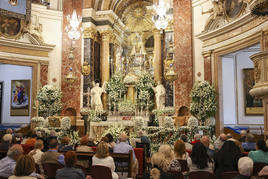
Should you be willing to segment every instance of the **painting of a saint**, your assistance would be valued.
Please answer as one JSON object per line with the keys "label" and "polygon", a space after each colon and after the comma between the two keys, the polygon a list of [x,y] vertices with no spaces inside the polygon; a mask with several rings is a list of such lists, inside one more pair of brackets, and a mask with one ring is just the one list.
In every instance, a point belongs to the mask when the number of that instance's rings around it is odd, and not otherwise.
{"label": "painting of a saint", "polygon": [[251,96],[249,92],[253,87],[255,83],[254,80],[254,70],[252,69],[243,69],[244,77],[244,90],[245,98],[244,96],[245,102],[245,114],[248,115],[262,115],[263,113],[263,107],[262,100],[253,96]]}
{"label": "painting of a saint", "polygon": [[13,18],[12,17],[0,16],[0,34],[7,38],[11,38],[17,36],[20,32],[21,27],[21,23],[19,19]]}
{"label": "painting of a saint", "polygon": [[11,115],[14,116],[28,116],[29,114],[30,96],[30,80],[12,80],[11,83]]}
{"label": "painting of a saint", "polygon": [[244,9],[245,5],[243,1],[244,0],[225,0],[224,3],[224,7],[225,13],[228,18],[234,18],[241,14],[242,10]]}

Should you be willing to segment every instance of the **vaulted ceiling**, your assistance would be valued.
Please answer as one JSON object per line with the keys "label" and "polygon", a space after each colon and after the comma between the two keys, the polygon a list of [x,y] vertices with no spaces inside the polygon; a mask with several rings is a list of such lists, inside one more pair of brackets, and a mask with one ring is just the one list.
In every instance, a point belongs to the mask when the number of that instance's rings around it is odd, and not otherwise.
{"label": "vaulted ceiling", "polygon": [[96,10],[112,10],[121,18],[124,12],[131,4],[139,2],[147,2],[148,5],[151,5],[153,2],[153,0],[92,0],[92,7]]}

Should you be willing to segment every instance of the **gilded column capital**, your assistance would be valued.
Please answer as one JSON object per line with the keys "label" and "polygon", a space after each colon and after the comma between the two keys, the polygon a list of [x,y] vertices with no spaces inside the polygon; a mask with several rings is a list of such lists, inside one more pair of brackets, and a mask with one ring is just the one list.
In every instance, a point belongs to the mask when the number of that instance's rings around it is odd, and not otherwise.
{"label": "gilded column capital", "polygon": [[108,30],[104,31],[100,32],[100,33],[102,40],[110,40],[113,34],[111,30]]}
{"label": "gilded column capital", "polygon": [[212,53],[212,50],[208,50],[210,51],[206,51],[202,52],[202,54],[204,58],[211,57]]}
{"label": "gilded column capital", "polygon": [[153,32],[154,36],[157,35],[161,35],[160,30],[156,29],[153,29]]}
{"label": "gilded column capital", "polygon": [[88,38],[95,39],[97,35],[96,29],[95,29],[91,27],[88,27],[84,29],[84,38]]}

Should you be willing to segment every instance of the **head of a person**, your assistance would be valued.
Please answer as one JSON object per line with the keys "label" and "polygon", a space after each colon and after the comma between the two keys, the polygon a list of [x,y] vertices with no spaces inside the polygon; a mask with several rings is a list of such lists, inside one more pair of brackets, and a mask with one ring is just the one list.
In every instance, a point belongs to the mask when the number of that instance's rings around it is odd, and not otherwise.
{"label": "head of a person", "polygon": [[252,174],[253,169],[253,165],[254,163],[252,159],[248,157],[241,157],[238,161],[238,170],[241,175],[246,176],[251,176]]}
{"label": "head of a person", "polygon": [[188,116],[189,115],[189,111],[188,107],[184,106],[181,106],[178,111],[178,116]]}
{"label": "head of a person", "polygon": [[105,136],[101,138],[101,141],[108,143],[109,143],[109,139]]}
{"label": "head of a person", "polygon": [[223,133],[221,133],[219,139],[224,142],[227,140],[227,135]]}
{"label": "head of a person", "polygon": [[194,140],[200,140],[201,139],[201,135],[199,134],[195,134],[194,136]]}
{"label": "head of a person", "polygon": [[36,138],[37,136],[35,132],[36,131],[30,130],[27,135],[29,138]]}
{"label": "head of a person", "polygon": [[5,134],[3,137],[3,141],[9,143],[13,142],[12,141],[12,135],[10,134]]}
{"label": "head of a person", "polygon": [[210,144],[210,140],[208,136],[202,136],[201,141],[201,142],[204,146],[208,148]]}
{"label": "head of a person", "polygon": [[267,152],[268,150],[268,149],[264,140],[258,140],[257,143],[257,150],[261,150],[265,152]]}
{"label": "head of a person", "polygon": [[174,153],[171,147],[169,146],[171,145],[163,144],[165,145],[161,145],[159,148],[158,152],[162,153],[165,157],[166,159],[170,161],[174,159]]}
{"label": "head of a person", "polygon": [[36,131],[37,138],[38,137],[42,137],[42,132],[40,131]]}
{"label": "head of a person", "polygon": [[231,133],[227,133],[227,139],[229,139],[233,138]]}
{"label": "head of a person", "polygon": [[98,158],[107,158],[105,157],[109,156],[109,147],[107,143],[103,141],[102,141],[97,145],[96,150],[96,154],[94,155]]}
{"label": "head of a person", "polygon": [[10,128],[9,127],[6,131],[6,134],[13,134],[13,130]]}
{"label": "head of a person", "polygon": [[138,137],[144,136],[144,131],[143,130],[139,130],[137,136],[138,134]]}
{"label": "head of a person", "polygon": [[199,169],[203,169],[207,167],[208,167],[208,163],[210,160],[208,155],[207,154],[207,150],[205,146],[200,142],[198,142],[193,146],[191,158],[193,163],[196,164]]}
{"label": "head of a person", "polygon": [[7,153],[7,156],[15,160],[16,161],[23,153],[23,149],[21,145],[17,144],[14,145],[10,148],[9,149]]}
{"label": "head of a person", "polygon": [[157,152],[153,154],[151,160],[151,162],[154,169],[154,167],[162,169],[163,171],[167,171],[169,166],[169,162],[166,159],[164,154],[160,152]]}
{"label": "head of a person", "polygon": [[176,156],[181,157],[186,153],[185,143],[181,140],[177,140],[174,145],[174,152]]}
{"label": "head of a person", "polygon": [[51,130],[50,132],[50,136],[57,136],[56,133],[56,131],[55,130]]}
{"label": "head of a person", "polygon": [[16,166],[14,172],[15,176],[28,176],[34,172],[35,172],[35,162],[32,156],[28,155],[21,155],[16,162]]}
{"label": "head of a person", "polygon": [[157,85],[161,85],[161,81],[157,81]]}
{"label": "head of a person", "polygon": [[87,145],[89,141],[89,137],[87,136],[83,136],[80,140],[80,144],[83,145]]}
{"label": "head of a person", "polygon": [[61,140],[61,144],[64,145],[69,145],[70,141],[70,138],[67,136],[63,136]]}
{"label": "head of a person", "polygon": [[119,140],[121,142],[125,142],[129,139],[128,138],[127,134],[123,133],[121,135],[120,133]]}
{"label": "head of a person", "polygon": [[241,157],[241,152],[240,148],[236,145],[234,141],[230,140],[227,140],[223,145],[219,151],[219,160],[226,165],[235,166],[237,166],[238,159]]}
{"label": "head of a person", "polygon": [[188,142],[188,137],[184,134],[183,133],[180,137],[180,139],[184,142]]}
{"label": "head of a person", "polygon": [[55,139],[51,139],[49,142],[49,149],[56,149],[57,151],[58,147],[58,141]]}
{"label": "head of a person", "polygon": [[112,134],[108,133],[104,136],[108,138],[108,141],[109,143],[114,141]]}
{"label": "head of a person", "polygon": [[255,138],[253,134],[249,133],[246,135],[246,142],[253,143],[255,142]]}
{"label": "head of a person", "polygon": [[241,130],[240,135],[241,137],[245,137],[247,135],[247,131],[245,130]]}
{"label": "head of a person", "polygon": [[44,147],[43,141],[41,140],[37,140],[35,143],[34,148],[36,149],[40,149],[41,151]]}
{"label": "head of a person", "polygon": [[75,166],[75,165],[77,161],[77,156],[75,152],[73,151],[69,151],[65,153],[64,158],[65,163],[66,167],[70,168]]}

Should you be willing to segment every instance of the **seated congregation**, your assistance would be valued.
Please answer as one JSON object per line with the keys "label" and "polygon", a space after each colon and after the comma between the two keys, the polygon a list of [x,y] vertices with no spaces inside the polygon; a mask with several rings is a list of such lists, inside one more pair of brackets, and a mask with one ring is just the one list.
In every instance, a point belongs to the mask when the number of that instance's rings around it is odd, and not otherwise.
{"label": "seated congregation", "polygon": [[[22,135],[15,133],[9,129],[3,137],[0,146],[1,161],[0,162],[0,179],[8,178],[13,179],[55,178],[60,179],[114,179],[122,178],[165,179],[181,179],[186,178],[193,179],[202,178],[230,179],[228,178],[243,179],[248,179],[252,177],[262,177],[264,178],[268,176],[268,155],[267,142],[259,139],[256,143],[253,135],[244,131],[241,132],[241,138],[237,140],[232,137],[232,135],[222,133],[216,141],[212,142],[210,137],[196,134],[193,141],[188,141],[187,136],[183,134],[172,146],[165,144],[160,145],[159,149],[151,155],[149,150],[145,148],[151,145],[149,140],[143,133],[142,137],[130,142],[128,136],[124,133],[120,134],[118,141],[114,141],[113,136],[109,133],[97,143],[92,137],[86,136],[81,137],[79,146],[74,146],[69,143],[70,139],[66,136],[62,137],[59,141],[53,133],[49,136],[36,135],[32,130],[26,138],[18,137]],[[142,142],[146,143],[143,153],[143,158],[136,156],[136,150]],[[248,146],[256,146],[249,150]]]}

